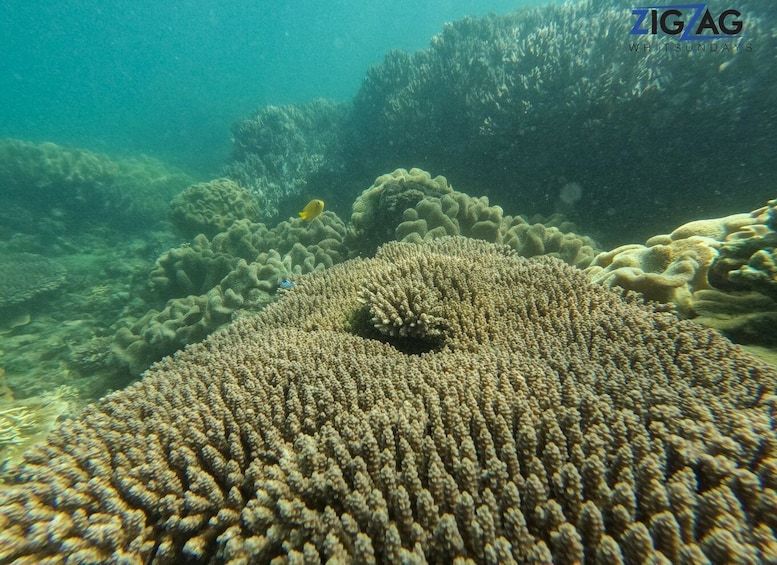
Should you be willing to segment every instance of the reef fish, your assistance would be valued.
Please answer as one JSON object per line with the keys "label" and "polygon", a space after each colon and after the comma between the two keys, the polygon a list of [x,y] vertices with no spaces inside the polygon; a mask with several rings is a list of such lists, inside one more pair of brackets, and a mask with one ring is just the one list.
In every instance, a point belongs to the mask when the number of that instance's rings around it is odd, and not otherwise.
{"label": "reef fish", "polygon": [[305,206],[303,210],[299,212],[299,216],[306,221],[311,221],[315,218],[319,216],[322,212],[324,208],[324,203],[322,200],[313,199]]}
{"label": "reef fish", "polygon": [[285,279],[279,283],[279,288],[287,290],[291,289],[295,287],[294,283],[288,280],[289,279]]}

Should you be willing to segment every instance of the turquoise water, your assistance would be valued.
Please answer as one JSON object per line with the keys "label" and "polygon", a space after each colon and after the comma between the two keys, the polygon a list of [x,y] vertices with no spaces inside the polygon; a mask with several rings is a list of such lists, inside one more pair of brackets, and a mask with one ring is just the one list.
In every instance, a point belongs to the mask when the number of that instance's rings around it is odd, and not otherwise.
{"label": "turquoise water", "polygon": [[0,137],[71,144],[98,151],[135,153],[144,152],[211,175],[218,171],[229,152],[231,124],[260,105],[304,102],[321,97],[345,102],[354,96],[368,68],[380,62],[389,49],[415,50],[425,48],[444,22],[470,15],[510,12],[526,2],[504,0],[370,1],[292,1],[240,0],[232,2],[174,2],[169,5],[151,0],[32,2],[13,0],[4,3],[0,25],[3,47],[0,57],[0,88],[4,102],[0,108]]}

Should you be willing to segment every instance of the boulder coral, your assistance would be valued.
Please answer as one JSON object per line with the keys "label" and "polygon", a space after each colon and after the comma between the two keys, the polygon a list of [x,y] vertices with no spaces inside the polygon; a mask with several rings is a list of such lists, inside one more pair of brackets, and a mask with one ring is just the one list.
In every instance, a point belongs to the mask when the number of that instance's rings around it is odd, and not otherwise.
{"label": "boulder coral", "polygon": [[197,235],[191,242],[165,252],[158,260],[149,277],[149,283],[153,294],[165,303],[159,308],[152,308],[138,318],[124,320],[125,325],[116,334],[112,349],[115,364],[135,375],[165,355],[171,354],[186,345],[201,340],[227,323],[240,312],[255,311],[274,300],[280,282],[286,278],[329,267],[346,259],[347,253],[344,243],[347,228],[333,212],[325,212],[311,223],[305,222],[298,218],[282,222],[273,228],[246,220],[238,220],[210,240],[203,235]]}
{"label": "boulder coral", "polygon": [[[392,240],[416,243],[446,236],[463,236],[495,243],[505,243],[524,256],[548,255],[558,257],[575,266],[586,267],[596,254],[596,243],[588,237],[563,232],[557,227],[539,223],[531,224],[523,217],[505,215],[501,207],[490,204],[487,197],[476,197],[454,190],[443,175],[432,178],[429,173],[417,168],[403,169],[378,177],[371,187],[363,191],[353,204],[350,226],[352,236],[349,241],[363,253],[372,253],[378,245]],[[564,224],[567,231],[574,225]]]}
{"label": "boulder coral", "polygon": [[[356,259],[299,278],[295,288],[255,317],[244,319],[150,368],[141,381],[100,401],[57,429],[44,444],[31,449],[0,492],[0,561],[39,562],[309,562],[410,563],[439,562],[518,563],[753,563],[777,561],[777,437],[773,422],[777,373],[715,333],[587,280],[583,273],[554,258],[523,259],[507,247],[461,238],[443,238],[420,244],[390,243],[371,259]],[[403,335],[427,342],[423,352],[408,346]]]}
{"label": "boulder coral", "polygon": [[212,237],[228,228],[234,221],[246,219],[252,221],[258,220],[259,207],[251,193],[230,179],[222,178],[203,183],[194,184],[176,196],[170,204],[170,216],[175,227],[183,234],[189,237],[202,233],[208,237]]}

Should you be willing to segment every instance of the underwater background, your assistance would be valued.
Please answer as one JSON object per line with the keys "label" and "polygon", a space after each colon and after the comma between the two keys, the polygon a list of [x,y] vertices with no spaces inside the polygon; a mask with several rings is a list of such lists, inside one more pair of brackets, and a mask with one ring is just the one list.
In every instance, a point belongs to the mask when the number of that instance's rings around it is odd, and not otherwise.
{"label": "underwater background", "polygon": [[369,67],[380,62],[389,49],[413,51],[425,47],[444,22],[468,16],[508,12],[531,2],[496,0],[477,2],[472,0],[416,2],[401,0],[395,2],[243,0],[232,2],[182,2],[164,5],[149,0],[103,3],[96,0],[76,0],[58,3],[10,1],[4,6],[2,22],[3,54],[0,60],[0,86],[5,102],[0,110],[0,135],[35,141],[52,141],[110,153],[147,153],[204,174],[217,174],[230,151],[229,129],[235,120],[260,105],[298,103],[322,97],[342,102],[352,99]]}
{"label": "underwater background", "polygon": [[[378,443],[347,448],[389,467],[412,451],[426,474],[439,472],[423,429],[402,428],[406,409],[435,418],[435,406],[385,380],[394,366],[444,399],[448,372],[473,391],[501,372],[499,354],[511,362],[508,374],[537,378],[529,393],[516,399],[502,389],[494,411],[469,396],[434,433],[450,476],[419,488],[410,471],[402,471],[413,509],[380,469],[342,463],[352,487],[365,474],[390,498],[386,524],[359,517],[332,527],[325,490],[311,478],[306,503],[324,515],[304,550],[309,562],[339,555],[433,561],[459,555],[486,562],[492,557],[580,562],[584,556],[721,562],[777,559],[774,529],[777,448],[772,411],[777,367],[777,7],[767,0],[706,3],[717,32],[686,40],[637,19],[644,10],[625,0],[553,2],[407,2],[183,2],[163,7],[149,2],[10,3],[1,20],[0,104],[0,501],[8,501],[0,521],[0,561],[76,550],[85,562],[122,556],[227,560],[282,552],[279,540],[257,542],[249,533],[300,519],[296,502],[248,517],[240,510],[256,485],[248,485],[246,447],[271,470],[284,452],[301,456],[302,474],[319,472],[302,432],[319,433],[307,411],[316,405],[326,431],[343,423],[327,406],[341,382],[373,370],[376,390],[359,390],[367,405],[407,396],[393,416],[353,417],[372,428],[335,431]],[[210,445],[212,408],[236,426],[248,407],[284,406],[289,416],[268,416],[288,444],[256,448],[256,437]],[[61,454],[70,445],[84,445],[117,462],[110,489],[88,493],[110,524],[89,529],[81,519],[83,475],[107,470],[82,453]],[[149,458],[175,453],[176,461],[136,462],[145,446],[93,447],[91,433],[151,441]],[[159,473],[179,486],[163,520],[156,515]],[[39,514],[26,512],[26,480],[48,479]],[[266,389],[231,387],[243,364],[268,378]],[[439,437],[449,424],[480,478]],[[271,377],[276,370],[296,393],[280,402]],[[316,342],[318,331],[338,333],[318,351],[299,351]],[[510,436],[494,459],[489,434]],[[214,473],[216,484],[180,478],[189,473]],[[337,398],[338,410],[351,411],[349,393]],[[695,7],[683,6],[679,16],[687,27]],[[59,463],[49,471],[41,453],[53,453]],[[743,30],[723,33],[737,16]],[[710,422],[701,432],[687,422]],[[161,436],[181,451],[155,443]],[[571,381],[576,393],[559,393]]]}

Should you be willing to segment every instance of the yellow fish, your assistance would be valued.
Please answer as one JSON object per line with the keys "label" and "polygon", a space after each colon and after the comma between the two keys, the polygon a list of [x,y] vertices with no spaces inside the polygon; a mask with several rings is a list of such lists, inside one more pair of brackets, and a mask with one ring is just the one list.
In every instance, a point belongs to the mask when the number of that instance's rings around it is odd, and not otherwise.
{"label": "yellow fish", "polygon": [[317,217],[321,214],[324,208],[324,202],[321,200],[313,199],[305,206],[303,210],[299,212],[299,216],[306,221],[311,221]]}

